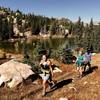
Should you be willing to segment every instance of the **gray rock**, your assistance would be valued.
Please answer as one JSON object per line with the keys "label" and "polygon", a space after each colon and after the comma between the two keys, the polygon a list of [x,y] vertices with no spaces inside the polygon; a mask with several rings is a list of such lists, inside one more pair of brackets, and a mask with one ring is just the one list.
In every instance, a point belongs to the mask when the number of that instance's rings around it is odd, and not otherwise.
{"label": "gray rock", "polygon": [[1,65],[0,66],[0,87],[4,81],[4,83],[8,83],[6,84],[11,88],[16,86],[24,80],[22,79],[26,79],[31,75],[35,73],[31,70],[31,66],[30,66],[26,64],[25,64],[12,60],[9,61]]}

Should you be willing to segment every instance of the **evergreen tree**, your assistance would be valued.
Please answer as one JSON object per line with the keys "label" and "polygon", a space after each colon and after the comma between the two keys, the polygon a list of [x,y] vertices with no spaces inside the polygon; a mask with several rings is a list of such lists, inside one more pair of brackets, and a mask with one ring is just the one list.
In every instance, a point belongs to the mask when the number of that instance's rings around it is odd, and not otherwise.
{"label": "evergreen tree", "polygon": [[9,37],[9,25],[7,19],[5,19],[7,18],[3,19],[2,24],[2,34],[3,34],[2,38],[4,39],[8,39]]}
{"label": "evergreen tree", "polygon": [[0,40],[2,40],[2,16],[0,14]]}

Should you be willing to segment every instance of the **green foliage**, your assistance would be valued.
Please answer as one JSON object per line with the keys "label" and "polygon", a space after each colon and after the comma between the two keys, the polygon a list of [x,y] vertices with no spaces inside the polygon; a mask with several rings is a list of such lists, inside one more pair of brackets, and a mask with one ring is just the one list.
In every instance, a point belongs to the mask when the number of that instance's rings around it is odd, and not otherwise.
{"label": "green foliage", "polygon": [[[11,22],[8,22],[8,25],[7,25],[7,23],[5,27],[3,24],[2,29],[4,28],[5,29],[4,32],[8,30],[7,29],[7,26],[9,31],[10,33],[8,34],[9,36],[0,35],[2,39],[2,36],[6,39],[7,38],[13,37],[14,34],[11,33],[13,33],[12,28],[13,24],[14,24],[12,20],[16,19],[16,24],[18,27],[19,31],[23,33],[28,30],[30,30],[33,35],[38,35],[41,31],[42,28],[43,30],[43,32],[47,34],[48,34],[49,31],[52,35],[56,34],[60,34],[62,31],[59,26],[62,25],[65,27],[68,27],[69,26],[69,22],[68,22],[69,20],[63,18],[60,20],[59,20],[55,18],[50,18],[43,16],[37,15],[37,16],[33,14],[24,14],[20,11],[19,10],[15,11],[11,11],[9,7],[8,9],[6,8],[0,7],[0,11],[4,12],[0,15],[1,16],[3,17],[0,17],[0,20],[4,19],[5,21],[9,16],[10,20]],[[23,21],[24,19],[25,23],[23,25]],[[4,23],[4,21],[1,22]],[[9,27],[8,27],[8,26],[11,26]],[[2,34],[2,32],[0,33]]]}
{"label": "green foliage", "polygon": [[[65,29],[67,29],[69,30],[69,34],[72,34],[72,38],[73,36],[76,44],[80,44],[84,46],[85,47],[93,45],[93,46],[96,51],[100,50],[99,42],[100,40],[100,24],[98,25],[94,25],[92,17],[89,24],[85,25],[84,22],[82,22],[80,17],[79,17],[77,22],[75,23],[74,23],[67,19],[63,18],[59,20],[55,18],[50,18],[43,16],[37,15],[37,16],[33,14],[24,14],[20,11],[19,10],[15,11],[11,11],[9,7],[8,9],[0,6],[0,40],[6,40],[10,38],[13,38],[14,35],[13,28],[14,23],[13,22],[16,17],[17,21],[16,23],[18,26],[19,31],[23,33],[27,31],[28,30],[30,30],[33,35],[37,35],[41,32],[48,34],[49,31],[51,34],[52,35],[63,35]],[[53,52],[55,52],[54,55],[57,55],[56,51]],[[23,21],[24,19],[25,23],[23,25]],[[62,26],[63,28],[59,27]],[[36,55],[38,55],[37,53]]]}
{"label": "green foliage", "polygon": [[38,68],[39,64],[34,61],[32,60],[34,59],[29,59],[31,58],[27,55],[26,55],[23,60],[22,63],[28,64],[28,65],[32,67],[32,70],[36,73],[38,73]]}
{"label": "green foliage", "polygon": [[56,24],[54,22],[51,26],[50,24],[50,29],[49,30],[52,35],[54,35],[56,32]]}
{"label": "green foliage", "polygon": [[78,20],[73,26],[73,33],[76,33],[74,34],[78,39],[78,40],[82,39],[82,36],[84,32],[84,23],[82,22],[80,16]]}
{"label": "green foliage", "polygon": [[53,50],[51,54],[51,57],[54,58],[59,61],[64,63],[68,64],[72,63],[73,59],[73,53],[69,47],[66,42],[65,43],[60,45],[57,49],[58,50]]}

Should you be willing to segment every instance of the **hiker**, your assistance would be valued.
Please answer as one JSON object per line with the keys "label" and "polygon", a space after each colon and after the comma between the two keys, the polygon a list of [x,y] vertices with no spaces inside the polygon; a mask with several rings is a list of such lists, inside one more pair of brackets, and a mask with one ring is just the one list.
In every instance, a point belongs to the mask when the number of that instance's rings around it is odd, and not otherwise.
{"label": "hiker", "polygon": [[52,79],[53,73],[53,71],[51,67],[51,61],[48,59],[47,59],[46,55],[43,55],[42,57],[42,61],[41,59],[40,63],[42,74],[40,76],[42,77],[43,83],[43,91],[42,95],[44,96],[46,93],[46,83],[49,82],[50,82],[54,85],[55,84]]}
{"label": "hiker", "polygon": [[86,70],[87,65],[88,66],[90,71],[91,65],[91,57],[92,55],[90,50],[86,50],[88,51],[84,54],[84,73]]}
{"label": "hiker", "polygon": [[79,53],[76,59],[77,71],[79,75],[77,76],[81,78],[82,76],[83,63],[84,58],[83,53],[82,51],[79,51]]}

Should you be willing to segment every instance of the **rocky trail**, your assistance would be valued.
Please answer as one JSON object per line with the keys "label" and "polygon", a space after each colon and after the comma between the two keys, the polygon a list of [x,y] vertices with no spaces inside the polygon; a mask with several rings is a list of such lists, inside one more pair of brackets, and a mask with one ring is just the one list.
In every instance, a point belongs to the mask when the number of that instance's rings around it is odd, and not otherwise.
{"label": "rocky trail", "polygon": [[47,88],[47,92],[46,96],[43,97],[41,94],[42,94],[42,84],[41,79],[37,79],[33,81],[30,78],[25,81],[18,86],[18,87],[11,89],[6,86],[4,86],[0,87],[0,100],[61,100],[62,97],[63,99],[64,100],[99,100],[100,92],[100,54],[97,54],[92,57],[92,67],[90,71],[88,72],[87,72],[85,76],[81,78],[77,78],[76,67],[75,69],[75,64],[68,65],[62,64],[61,63],[59,67],[62,71],[62,73],[58,72],[59,73],[54,73],[54,78],[53,78],[56,82],[56,86],[55,86],[51,89]]}

